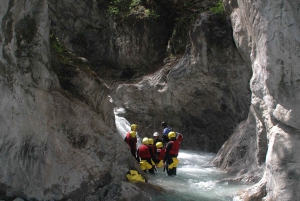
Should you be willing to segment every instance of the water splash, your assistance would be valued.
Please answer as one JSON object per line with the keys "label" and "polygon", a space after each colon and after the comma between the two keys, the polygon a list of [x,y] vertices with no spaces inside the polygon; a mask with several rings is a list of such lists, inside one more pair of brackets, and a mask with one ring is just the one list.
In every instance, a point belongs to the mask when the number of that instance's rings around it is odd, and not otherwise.
{"label": "water splash", "polygon": [[[124,139],[126,135],[127,132],[131,130],[130,126],[131,124],[125,117],[126,112],[125,108],[123,108],[117,107],[119,108],[114,108],[115,122],[116,127],[121,138]],[[141,140],[137,132],[136,134],[137,138],[137,146],[139,147],[141,143]]]}

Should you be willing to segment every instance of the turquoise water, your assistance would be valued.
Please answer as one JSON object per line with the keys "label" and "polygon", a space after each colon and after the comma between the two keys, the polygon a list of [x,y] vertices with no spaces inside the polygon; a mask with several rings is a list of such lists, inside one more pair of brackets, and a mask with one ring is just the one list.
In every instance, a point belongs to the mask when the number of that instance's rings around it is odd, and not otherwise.
{"label": "turquoise water", "polygon": [[168,193],[161,196],[153,196],[153,201],[194,201],[198,200],[203,201],[231,201],[238,191],[250,186],[252,184],[226,180],[229,176],[212,165],[212,161],[216,154],[211,153],[199,152],[188,150],[180,150],[178,158],[180,160],[176,176],[167,176],[166,172],[163,172],[163,168],[158,168],[158,171],[154,175],[150,174],[146,174],[149,178],[149,182],[163,187]]}
{"label": "turquoise water", "polygon": [[[252,185],[248,183],[236,182],[228,180],[229,175],[222,172],[211,163],[216,154],[189,150],[180,150],[178,158],[180,161],[177,170],[177,176],[168,177],[166,172],[163,172],[163,168],[158,168],[158,171],[154,175],[150,174],[147,174],[149,178],[149,182],[163,187],[168,192],[164,195],[157,196],[153,195],[153,201],[227,201],[231,201],[239,190],[245,189]],[[124,139],[125,135],[130,129],[130,124],[125,117],[126,112],[124,108],[115,108],[114,112],[115,114],[115,123],[121,137]],[[138,147],[140,144],[140,140],[137,133],[138,141]]]}

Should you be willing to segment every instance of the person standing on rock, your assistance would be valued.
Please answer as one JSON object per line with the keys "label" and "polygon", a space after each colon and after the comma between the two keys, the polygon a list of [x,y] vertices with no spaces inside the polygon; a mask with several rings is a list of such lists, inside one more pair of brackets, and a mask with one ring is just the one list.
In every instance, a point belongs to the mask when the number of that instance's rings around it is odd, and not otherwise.
{"label": "person standing on rock", "polygon": [[137,126],[136,124],[132,124],[131,127],[131,131],[127,132],[125,137],[124,141],[128,144],[131,151],[131,153],[138,161],[139,163],[139,161],[136,155],[137,151],[137,140],[136,136]]}
{"label": "person standing on rock", "polygon": [[177,158],[179,152],[180,146],[180,145],[176,138],[176,133],[173,131],[172,131],[168,133],[168,137],[170,141],[167,143],[166,147],[166,151],[165,155],[164,160],[165,167],[169,176],[176,175],[176,171],[179,161]]}
{"label": "person standing on rock", "polygon": [[168,141],[169,141],[168,134],[168,133],[172,131],[173,130],[169,127],[168,127],[166,122],[162,122],[161,124],[162,130],[162,138],[163,146],[165,147]]}

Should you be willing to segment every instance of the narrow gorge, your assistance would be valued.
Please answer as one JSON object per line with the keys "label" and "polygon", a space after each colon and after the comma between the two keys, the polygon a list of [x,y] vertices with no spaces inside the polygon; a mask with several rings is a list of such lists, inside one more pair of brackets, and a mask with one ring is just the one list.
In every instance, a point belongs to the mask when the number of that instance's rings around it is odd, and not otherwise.
{"label": "narrow gorge", "polygon": [[139,137],[151,136],[153,132],[160,131],[160,122],[165,121],[175,130],[184,134],[183,149],[218,153],[212,162],[223,171],[230,174],[232,180],[255,182],[253,186],[238,193],[240,200],[288,201],[300,199],[300,163],[299,147],[300,141],[300,121],[298,117],[300,98],[300,0],[294,0],[210,0],[127,0],[117,1],[95,0],[2,0],[0,7],[0,103],[0,200],[13,200],[18,197],[27,200],[131,200],[151,200],[151,195],[163,192],[163,188],[147,183],[136,185],[127,181],[126,172],[133,168],[141,171],[139,165],[131,155],[115,124],[115,113],[117,109],[128,122],[138,124]]}

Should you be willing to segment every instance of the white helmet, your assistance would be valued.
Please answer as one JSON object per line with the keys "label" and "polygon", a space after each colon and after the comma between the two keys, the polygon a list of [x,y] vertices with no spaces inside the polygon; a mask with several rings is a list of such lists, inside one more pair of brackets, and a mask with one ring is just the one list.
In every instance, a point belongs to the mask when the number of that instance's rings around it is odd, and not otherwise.
{"label": "white helmet", "polygon": [[160,133],[156,132],[152,135],[155,136],[159,136],[159,134]]}

